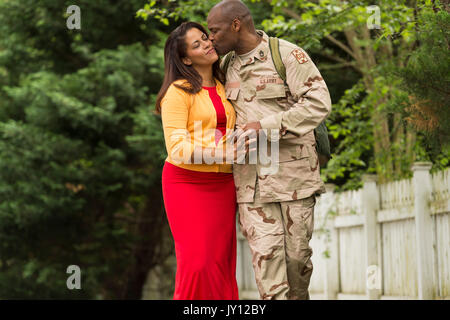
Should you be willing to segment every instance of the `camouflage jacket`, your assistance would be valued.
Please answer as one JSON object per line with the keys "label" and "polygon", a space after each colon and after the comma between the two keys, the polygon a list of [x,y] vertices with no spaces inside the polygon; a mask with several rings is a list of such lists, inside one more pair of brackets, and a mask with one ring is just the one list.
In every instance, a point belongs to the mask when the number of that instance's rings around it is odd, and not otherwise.
{"label": "camouflage jacket", "polygon": [[[233,164],[233,170],[238,202],[253,202],[256,179],[258,177],[261,202],[274,202],[295,200],[308,197],[313,194],[320,194],[325,192],[324,184],[320,177],[319,159],[315,147],[314,129],[331,113],[331,99],[326,85],[317,68],[306,52],[296,45],[280,39],[279,44],[281,57],[286,67],[286,83],[279,77],[272,60],[267,33],[257,30],[263,37],[259,45],[249,53],[239,56],[233,52],[226,75],[226,96],[232,103],[236,112],[236,125],[243,125],[249,122],[260,121],[262,128],[279,132],[277,139],[279,154],[276,173],[264,174],[264,166],[259,161],[254,164]],[[270,134],[267,134],[268,141],[274,142]],[[267,142],[269,151],[271,143]]]}

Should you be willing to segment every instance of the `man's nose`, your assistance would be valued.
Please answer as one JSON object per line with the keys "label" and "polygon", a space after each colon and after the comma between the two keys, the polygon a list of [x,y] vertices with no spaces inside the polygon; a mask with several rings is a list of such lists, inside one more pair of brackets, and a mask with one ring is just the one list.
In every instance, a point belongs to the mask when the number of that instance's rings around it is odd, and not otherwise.
{"label": "man's nose", "polygon": [[210,33],[208,37],[208,38],[212,43],[214,40],[214,38],[212,34]]}

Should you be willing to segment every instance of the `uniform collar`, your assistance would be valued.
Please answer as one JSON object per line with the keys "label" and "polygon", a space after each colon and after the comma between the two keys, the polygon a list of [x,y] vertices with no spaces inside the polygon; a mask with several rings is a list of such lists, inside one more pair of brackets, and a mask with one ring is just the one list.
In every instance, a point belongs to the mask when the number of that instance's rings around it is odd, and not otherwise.
{"label": "uniform collar", "polygon": [[[263,31],[261,30],[256,30],[259,35],[262,35],[262,40],[258,45],[256,48],[251,51],[253,53],[249,56],[244,58],[244,60],[240,66],[243,66],[248,65],[253,63],[255,59],[257,59],[261,61],[266,61],[267,59],[268,53],[270,49],[269,48],[269,38],[267,34]],[[235,60],[239,61],[241,59],[236,59],[237,57],[236,53],[234,51],[230,61],[235,62]]]}
{"label": "uniform collar", "polygon": [[258,45],[259,49],[256,53],[255,57],[261,61],[266,61],[268,54],[269,50],[270,52],[269,43],[269,38],[267,34],[263,31],[261,30],[257,30],[257,33],[263,36],[261,43]]}

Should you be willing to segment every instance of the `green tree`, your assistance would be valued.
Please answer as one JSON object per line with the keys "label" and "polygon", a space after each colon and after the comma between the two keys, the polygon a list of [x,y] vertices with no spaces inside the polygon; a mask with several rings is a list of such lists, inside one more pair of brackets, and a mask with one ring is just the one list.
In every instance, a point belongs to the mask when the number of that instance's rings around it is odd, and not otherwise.
{"label": "green tree", "polygon": [[416,31],[416,49],[410,55],[407,64],[402,68],[391,72],[401,79],[401,86],[408,95],[407,104],[399,106],[405,115],[406,119],[422,136],[429,150],[421,160],[434,161],[437,169],[448,166],[449,161],[450,129],[450,109],[448,105],[450,98],[450,57],[448,53],[450,46],[450,19],[449,8],[436,4],[432,7],[423,8],[417,17],[418,21]]}
{"label": "green tree", "polygon": [[[82,30],[68,30],[66,26],[66,8],[72,3],[68,1],[10,1],[0,0],[0,299],[57,298],[92,298],[139,299],[147,272],[172,252],[173,246],[163,209],[160,179],[165,150],[160,119],[152,114],[154,98],[162,79],[163,45],[166,29],[163,24],[153,21],[145,23],[134,18],[143,1],[77,1],[81,9]],[[82,268],[81,290],[68,290],[66,286],[66,268],[74,264]]]}
{"label": "green tree", "polygon": [[[417,48],[417,35],[415,31],[422,25],[427,29],[426,35],[430,44],[436,41],[445,43],[435,50],[437,56],[446,55],[445,39],[442,35],[442,25],[434,26],[416,18],[439,4],[428,1],[379,1],[375,8],[370,1],[358,1],[346,2],[337,0],[309,1],[272,1],[274,12],[270,20],[264,22],[266,29],[275,31],[291,39],[330,61],[334,62],[337,68],[352,68],[360,74],[361,80],[345,93],[333,107],[332,115],[328,122],[331,128],[330,133],[334,138],[339,140],[335,153],[335,157],[324,171],[325,179],[333,181],[341,177],[340,184],[345,188],[355,188],[361,185],[360,175],[364,172],[376,172],[380,183],[410,176],[410,165],[423,153],[431,155],[429,148],[430,140],[423,139],[423,134],[407,121],[405,110],[409,108],[408,95],[395,72],[403,69],[410,56]],[[449,157],[448,151],[440,149],[434,151],[437,157],[425,157],[434,161],[434,168],[441,168]],[[442,60],[441,72],[445,73],[448,68],[448,57]],[[440,100],[448,100],[444,95],[439,94]],[[431,39],[430,30],[435,30]],[[379,23],[375,17],[379,12]],[[324,42],[333,46],[324,45]]]}
{"label": "green tree", "polygon": [[[342,189],[353,189],[361,186],[361,175],[366,172],[377,174],[381,183],[409,176],[411,163],[418,159],[428,158],[434,161],[434,168],[441,167],[449,157],[448,151],[438,147],[433,154],[429,147],[430,139],[424,139],[424,133],[409,123],[406,110],[411,107],[407,91],[402,85],[402,79],[394,74],[405,67],[411,54],[419,48],[417,30],[422,22],[428,26],[423,35],[433,35],[428,44],[439,41],[442,45],[435,49],[439,56],[446,55],[446,41],[436,27],[443,28],[418,19],[422,13],[440,6],[438,1],[421,0],[379,1],[375,7],[372,1],[319,0],[315,1],[291,0],[254,0],[245,2],[250,8],[270,6],[270,16],[262,20],[261,26],[268,33],[292,41],[310,52],[329,85],[333,103],[333,110],[328,122],[334,157],[323,171],[324,180],[338,184]],[[174,10],[157,9],[159,1],[153,1],[139,13],[159,19],[192,16],[192,8],[197,16],[205,8],[205,4],[192,7],[192,1],[170,2]],[[441,71],[445,73],[448,68],[448,57],[442,60]],[[447,102],[446,96],[441,94],[439,99]],[[419,84],[417,77],[414,83]]]}

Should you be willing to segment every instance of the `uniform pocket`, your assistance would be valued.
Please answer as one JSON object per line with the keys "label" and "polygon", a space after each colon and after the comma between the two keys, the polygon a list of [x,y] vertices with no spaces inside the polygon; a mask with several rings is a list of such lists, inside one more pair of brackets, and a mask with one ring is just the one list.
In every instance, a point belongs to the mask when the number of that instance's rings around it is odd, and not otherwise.
{"label": "uniform pocket", "polygon": [[[233,176],[235,184],[236,191],[244,191],[243,190],[243,186],[241,186],[241,184],[240,173],[239,175],[236,171],[236,166],[238,166],[238,164],[233,164]],[[242,190],[241,189],[242,187]]]}
{"label": "uniform pocket", "polygon": [[310,154],[305,145],[297,145],[287,148],[282,148],[279,152],[279,157],[277,163],[277,170],[272,174],[267,175],[267,185],[270,185],[272,190],[276,192],[285,193],[286,191],[290,191],[313,188],[315,183],[315,180],[310,167]]}
{"label": "uniform pocket", "polygon": [[316,203],[316,199],[314,195],[309,196],[311,197],[304,198],[300,200],[301,206],[303,208],[309,209],[310,208],[314,207]]}
{"label": "uniform pocket", "polygon": [[307,228],[309,234],[311,235],[313,230],[313,216],[314,208],[316,203],[316,199],[314,195],[309,196],[311,197],[305,198],[300,200],[300,202],[302,217],[301,217]]}
{"label": "uniform pocket", "polygon": [[309,158],[304,158],[286,161],[280,162],[278,164],[278,172],[272,175],[268,175],[268,179],[272,180],[271,184],[278,187],[279,191],[283,193],[283,190],[292,191],[301,189],[308,188],[307,179],[306,181],[304,173],[310,171],[309,166]]}
{"label": "uniform pocket", "polygon": [[301,212],[302,216],[301,217],[305,225],[308,240],[310,240],[312,236],[314,228],[314,207],[316,203],[316,200],[314,195],[304,199],[301,199]]}
{"label": "uniform pocket", "polygon": [[236,100],[237,100],[240,90],[240,88],[226,88],[226,95],[227,99],[235,101]]}
{"label": "uniform pocket", "polygon": [[283,146],[279,151],[279,155],[277,160],[280,164],[282,162],[286,162],[308,158],[309,158],[309,154],[306,148],[302,145],[293,145],[291,146]]}
{"label": "uniform pocket", "polygon": [[286,97],[286,93],[285,88],[283,84],[264,84],[258,87],[257,86],[256,97],[258,99],[270,99]]}

